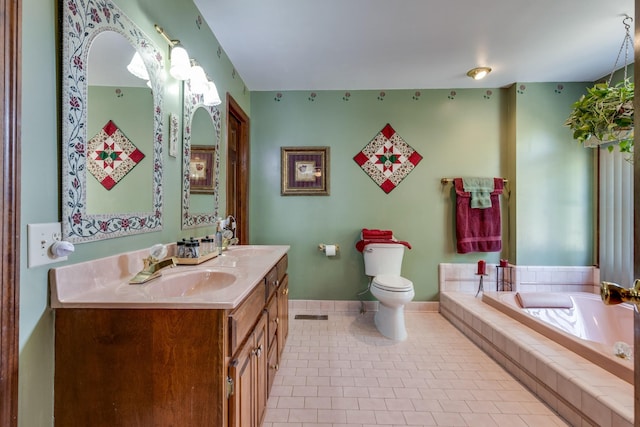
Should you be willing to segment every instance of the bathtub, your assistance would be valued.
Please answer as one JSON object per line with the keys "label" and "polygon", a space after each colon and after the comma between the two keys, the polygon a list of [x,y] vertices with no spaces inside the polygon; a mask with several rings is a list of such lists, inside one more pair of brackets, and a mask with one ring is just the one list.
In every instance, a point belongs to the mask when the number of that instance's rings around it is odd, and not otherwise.
{"label": "bathtub", "polygon": [[522,308],[516,297],[516,292],[484,292],[482,301],[515,319],[548,338],[556,342],[631,384],[634,382],[633,360],[628,360],[614,355],[614,344],[621,342],[628,344],[632,350],[634,341],[633,330],[633,306],[626,304],[608,306],[601,302],[600,295],[581,292],[559,294],[559,298],[568,296],[573,303],[573,308]]}

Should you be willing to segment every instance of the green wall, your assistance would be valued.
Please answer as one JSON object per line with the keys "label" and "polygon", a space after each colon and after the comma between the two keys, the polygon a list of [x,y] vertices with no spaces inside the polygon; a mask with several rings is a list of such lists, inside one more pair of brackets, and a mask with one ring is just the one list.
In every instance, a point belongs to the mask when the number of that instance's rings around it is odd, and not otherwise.
{"label": "green wall", "polygon": [[[355,299],[358,292],[366,288],[362,256],[354,247],[362,228],[392,229],[397,238],[409,241],[414,249],[405,252],[403,275],[413,281],[417,300],[436,300],[438,296],[438,264],[442,262],[475,262],[480,258],[494,263],[503,256],[523,265],[590,265],[592,249],[592,183],[588,178],[592,173],[591,152],[578,146],[562,123],[586,84],[569,84],[519,84],[507,89],[357,91],[285,92],[252,92],[252,145],[250,233],[253,243],[282,243],[291,245],[290,257],[291,299]],[[508,193],[503,198],[503,253],[475,253],[462,255],[455,253],[454,200],[451,185],[441,185],[441,178],[460,176],[501,176],[509,179]],[[352,159],[388,122],[422,156],[423,160],[396,189],[386,195]],[[280,146],[323,146],[331,148],[330,196],[280,196]],[[328,259],[317,250],[318,243],[337,243],[341,246],[340,256]],[[530,241],[535,238],[535,246],[529,250]]]}
{"label": "green wall", "polygon": [[115,185],[109,191],[87,170],[87,212],[91,214],[149,212],[153,210],[152,190],[153,146],[153,97],[150,88],[133,87],[88,86],[88,120],[87,135],[89,139],[97,135],[111,119],[118,129],[146,156]]}
{"label": "green wall", "polygon": [[593,164],[594,150],[584,148],[570,137],[570,130],[562,125],[570,112],[571,106],[582,94],[587,83],[577,84],[528,83],[516,85],[516,137],[515,141],[516,199],[517,212],[512,217],[516,226],[517,252],[515,259],[518,264],[535,265],[589,265],[593,264],[594,184],[595,175]]}

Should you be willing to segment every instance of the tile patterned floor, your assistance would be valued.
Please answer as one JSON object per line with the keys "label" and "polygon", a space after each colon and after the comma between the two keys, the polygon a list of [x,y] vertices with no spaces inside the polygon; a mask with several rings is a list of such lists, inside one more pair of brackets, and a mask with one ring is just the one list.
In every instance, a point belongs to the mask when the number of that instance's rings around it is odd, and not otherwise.
{"label": "tile patterned floor", "polygon": [[[268,403],[263,427],[342,427],[397,426],[472,426],[527,427],[568,426],[563,420],[465,337],[438,313],[406,312],[409,340],[398,343],[382,337],[374,327],[372,311],[362,315],[352,312],[311,313],[291,311],[289,337]],[[328,320],[294,320],[296,313],[328,314]]]}

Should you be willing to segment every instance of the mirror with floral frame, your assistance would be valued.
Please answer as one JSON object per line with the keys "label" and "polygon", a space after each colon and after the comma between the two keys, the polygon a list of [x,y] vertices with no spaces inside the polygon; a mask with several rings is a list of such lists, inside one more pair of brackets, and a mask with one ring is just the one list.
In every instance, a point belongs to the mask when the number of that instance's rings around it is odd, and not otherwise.
{"label": "mirror with floral frame", "polygon": [[[61,109],[62,114],[62,224],[64,239],[79,243],[162,230],[163,193],[162,188],[163,94],[164,60],[162,55],[152,42],[118,7],[108,0],[95,1],[69,0],[60,3],[62,19],[62,55],[61,59],[62,77]],[[106,30],[120,33],[140,55],[149,75],[149,82],[153,96],[153,112],[152,153],[143,153],[152,163],[149,189],[152,193],[152,204],[147,211],[120,213],[88,213],[87,208],[87,191],[89,143],[93,135],[88,135],[88,65],[89,55],[94,39]],[[136,197],[133,193],[127,197]]]}
{"label": "mirror with floral frame", "polygon": [[[221,119],[219,110],[214,106],[205,106],[202,94],[192,92],[189,81],[185,81],[183,90],[184,96],[183,106],[184,110],[183,123],[183,175],[182,228],[187,229],[205,226],[214,225],[219,215],[219,186],[220,152]],[[204,144],[213,148],[213,154],[212,158],[213,164],[212,172],[213,190],[205,192],[193,191],[191,175],[192,163],[192,145],[195,140],[197,144]],[[207,112],[214,126],[198,126],[194,128],[194,119],[196,115],[201,116],[203,110]],[[192,202],[195,197],[203,199],[196,204]]]}

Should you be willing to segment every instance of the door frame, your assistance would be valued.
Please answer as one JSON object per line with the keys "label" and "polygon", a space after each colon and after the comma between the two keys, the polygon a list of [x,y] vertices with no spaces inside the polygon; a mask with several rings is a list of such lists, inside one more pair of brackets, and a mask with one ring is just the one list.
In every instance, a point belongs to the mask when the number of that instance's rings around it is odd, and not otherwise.
{"label": "door frame", "polygon": [[2,28],[0,32],[0,49],[2,53],[2,74],[4,78],[0,80],[0,118],[2,130],[3,149],[0,153],[0,161],[2,165],[2,211],[0,233],[0,259],[2,280],[0,290],[0,397],[0,426],[17,427],[18,409],[19,315],[20,227],[20,153],[21,61],[21,0],[0,0],[0,20]]}
{"label": "door frame", "polygon": [[[238,139],[238,156],[237,160],[240,170],[240,177],[237,183],[238,189],[237,200],[239,197],[240,214],[233,213],[242,220],[237,222],[237,233],[240,237],[239,244],[249,244],[249,188],[250,154],[250,119],[231,95],[227,92],[227,143],[229,140],[230,132],[229,119],[232,115],[240,124]],[[226,212],[231,212],[231,208],[228,201],[230,191],[234,191],[229,186],[229,180],[227,179],[227,207]],[[227,153],[227,168],[229,164],[229,159]]]}
{"label": "door frame", "polygon": [[[640,278],[640,208],[640,168],[640,149],[634,148],[633,160],[634,176],[633,180],[634,190],[634,242],[633,246],[634,250],[634,279]],[[634,359],[634,418],[637,424],[640,419],[640,358],[638,354],[640,347],[640,315],[637,306],[634,312],[634,344],[636,356]],[[638,43],[640,35],[640,25],[638,21],[640,18],[640,0],[634,0],[635,13],[634,24],[634,34],[636,42],[634,44],[634,83],[635,87],[639,87],[640,81],[640,43]],[[640,97],[634,95],[634,111],[640,108]],[[634,128],[640,127],[640,117],[634,114]],[[640,138],[638,134],[634,134],[634,146],[640,147]]]}

